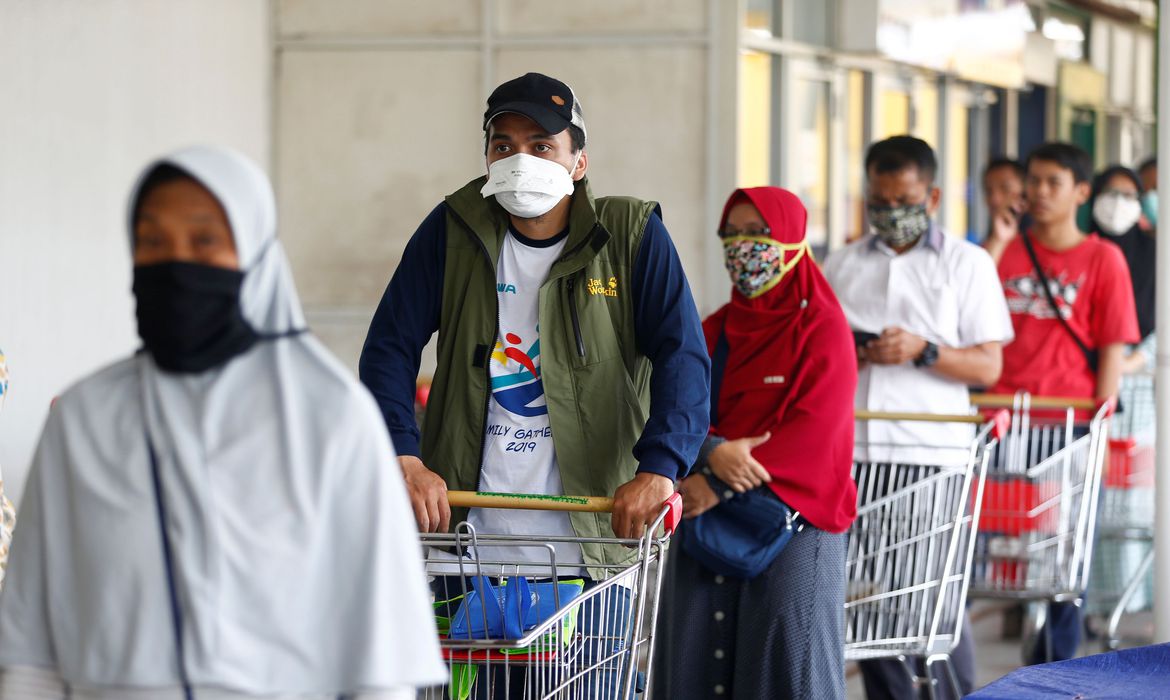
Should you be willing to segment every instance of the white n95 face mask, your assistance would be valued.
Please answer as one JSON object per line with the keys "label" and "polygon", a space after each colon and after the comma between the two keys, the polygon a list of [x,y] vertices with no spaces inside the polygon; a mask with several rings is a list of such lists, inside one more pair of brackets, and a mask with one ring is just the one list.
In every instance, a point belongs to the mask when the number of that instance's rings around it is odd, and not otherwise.
{"label": "white n95 face mask", "polygon": [[1094,218],[1100,226],[1104,233],[1115,236],[1120,236],[1125,234],[1137,224],[1142,212],[1140,200],[1135,196],[1112,192],[1102,194],[1095,200],[1092,212]]}
{"label": "white n95 face mask", "polygon": [[[569,171],[562,165],[554,161],[520,153],[490,164],[487,183],[481,189],[481,195],[486,198],[494,195],[498,203],[511,214],[520,218],[534,218],[547,214],[564,196],[573,194],[574,184]],[[574,162],[574,170],[579,159]]]}

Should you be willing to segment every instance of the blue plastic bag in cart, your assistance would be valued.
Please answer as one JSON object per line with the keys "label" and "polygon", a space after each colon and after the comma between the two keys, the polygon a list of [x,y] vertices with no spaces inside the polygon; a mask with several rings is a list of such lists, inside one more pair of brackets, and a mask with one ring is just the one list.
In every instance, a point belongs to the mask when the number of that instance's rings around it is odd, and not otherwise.
{"label": "blue plastic bag in cart", "polygon": [[[530,583],[524,576],[515,576],[506,580],[502,588],[495,587],[487,577],[471,577],[473,588],[462,601],[451,622],[449,637],[453,639],[519,639],[526,632],[552,617],[558,610],[558,594],[561,607],[581,595],[584,587],[583,580]],[[487,600],[486,610],[482,603]]]}

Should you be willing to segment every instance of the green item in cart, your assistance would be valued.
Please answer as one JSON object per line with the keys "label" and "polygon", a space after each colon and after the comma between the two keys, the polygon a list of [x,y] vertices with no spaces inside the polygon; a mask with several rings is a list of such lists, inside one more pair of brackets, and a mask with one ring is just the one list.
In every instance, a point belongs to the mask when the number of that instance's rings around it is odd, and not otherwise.
{"label": "green item in cart", "polygon": [[467,664],[452,664],[450,682],[448,688],[448,693],[450,700],[468,700],[478,673],[478,666]]}
{"label": "green item in cart", "polygon": [[440,636],[445,636],[449,634],[451,622],[455,610],[457,610],[464,597],[462,594],[453,598],[441,601],[433,601],[433,607],[437,631]]}

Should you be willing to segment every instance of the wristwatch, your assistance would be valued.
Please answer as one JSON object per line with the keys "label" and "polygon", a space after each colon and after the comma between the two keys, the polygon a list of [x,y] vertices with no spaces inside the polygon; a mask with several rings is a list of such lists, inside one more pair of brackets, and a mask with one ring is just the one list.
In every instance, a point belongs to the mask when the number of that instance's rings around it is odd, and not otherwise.
{"label": "wristwatch", "polygon": [[934,343],[927,341],[923,350],[919,356],[913,362],[914,366],[920,368],[927,368],[931,367],[937,363],[939,355],[939,347]]}

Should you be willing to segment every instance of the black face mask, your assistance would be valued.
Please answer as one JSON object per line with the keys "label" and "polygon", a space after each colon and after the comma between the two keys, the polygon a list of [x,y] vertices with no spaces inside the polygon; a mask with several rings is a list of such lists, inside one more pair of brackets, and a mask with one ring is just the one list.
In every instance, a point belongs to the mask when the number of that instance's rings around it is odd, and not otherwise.
{"label": "black face mask", "polygon": [[241,271],[185,262],[169,262],[134,268],[133,291],[137,301],[136,312],[139,334],[147,350],[162,369],[179,373],[198,373],[219,365],[251,348],[259,338],[241,315],[240,296],[244,275]]}

